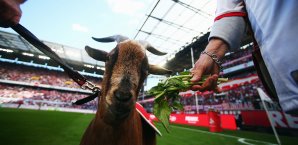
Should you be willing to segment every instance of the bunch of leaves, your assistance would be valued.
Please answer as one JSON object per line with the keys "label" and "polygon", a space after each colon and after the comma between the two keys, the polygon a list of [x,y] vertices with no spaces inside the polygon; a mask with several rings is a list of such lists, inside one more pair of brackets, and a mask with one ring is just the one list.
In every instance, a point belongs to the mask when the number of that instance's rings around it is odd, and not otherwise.
{"label": "bunch of leaves", "polygon": [[[180,101],[181,95],[180,97],[179,92],[188,91],[191,86],[196,85],[202,85],[206,79],[210,76],[206,76],[208,75],[202,77],[201,81],[197,82],[192,82],[189,80],[193,77],[192,76],[189,72],[183,72],[178,75],[170,77],[157,84],[157,86],[152,87],[149,91],[149,95],[155,96],[154,104],[153,113],[159,120],[163,125],[167,131],[168,133],[169,131],[169,118],[172,111],[173,110],[179,110],[179,111],[183,110],[183,106]],[[218,84],[222,82],[224,82],[228,80],[227,78],[218,78]]]}

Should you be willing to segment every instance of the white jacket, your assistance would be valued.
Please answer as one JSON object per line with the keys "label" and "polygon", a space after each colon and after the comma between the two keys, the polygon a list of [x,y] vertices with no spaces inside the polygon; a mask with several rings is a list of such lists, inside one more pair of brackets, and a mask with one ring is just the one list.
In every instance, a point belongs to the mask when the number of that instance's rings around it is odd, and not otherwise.
{"label": "white jacket", "polygon": [[[298,110],[298,80],[293,78],[291,74],[293,72],[298,71],[298,0],[218,0],[216,15],[215,21],[209,38],[216,37],[221,38],[229,44],[231,50],[239,48],[241,39],[244,33],[245,27],[245,23],[243,17],[247,15],[252,26],[255,37],[260,47],[261,53],[267,67],[276,89],[282,109],[285,111]],[[244,10],[243,2],[245,2],[247,13]]]}

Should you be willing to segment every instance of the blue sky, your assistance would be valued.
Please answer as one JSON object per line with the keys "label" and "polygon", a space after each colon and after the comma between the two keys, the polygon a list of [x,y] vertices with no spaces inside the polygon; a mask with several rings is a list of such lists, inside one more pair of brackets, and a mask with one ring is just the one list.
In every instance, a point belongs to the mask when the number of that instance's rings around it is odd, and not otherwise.
{"label": "blue sky", "polygon": [[[115,47],[116,43],[104,44],[93,41],[90,37],[102,37],[120,34],[133,38],[154,6],[158,0],[71,0],[29,0],[21,6],[23,13],[20,23],[27,28],[40,39],[73,47],[83,49],[86,45],[108,51]],[[184,31],[168,25],[164,23],[160,23],[152,18],[148,20],[144,26],[143,30],[168,37],[171,39],[159,39],[150,34],[150,36],[144,33],[139,33],[137,39],[147,40],[160,50],[169,53],[165,56],[156,56],[148,53],[150,63],[155,64],[162,64],[173,57],[186,43],[191,42],[193,37],[206,33],[209,29],[213,22],[213,15],[215,11],[216,0],[180,0],[193,6],[210,15],[204,17],[200,14],[192,11],[170,0],[161,0],[152,15],[163,19],[192,29],[194,31]],[[159,78],[152,77],[148,83],[147,89],[151,87],[157,83]],[[0,28],[2,31],[15,32],[9,28]],[[180,40],[173,43],[171,40]]]}
{"label": "blue sky", "polygon": [[[101,44],[94,42],[91,38],[92,36],[99,37],[107,36],[117,34],[122,34],[131,38],[137,33],[137,29],[139,28],[149,6],[153,1],[143,0],[88,0],[84,1],[80,0],[29,0],[21,6],[23,13],[20,23],[26,27],[40,39],[70,46],[77,48],[83,48],[87,44],[95,47],[106,48],[107,50],[111,49],[112,45]],[[1,30],[12,32],[12,30],[1,28]]]}
{"label": "blue sky", "polygon": [[[77,48],[84,48],[85,44],[108,51],[112,49],[116,44],[103,44],[96,42],[91,39],[92,36],[101,37],[117,34],[122,34],[127,36],[133,38],[141,24],[144,21],[145,15],[153,1],[143,0],[84,0],[86,1],[78,0],[27,0],[21,7],[23,14],[20,23],[28,29],[40,39],[65,45],[71,46]],[[11,28],[0,28],[1,30],[15,33]],[[156,82],[156,79],[149,82]]]}
{"label": "blue sky", "polygon": [[[43,40],[83,49],[85,45],[109,51],[115,46],[115,43],[110,44],[106,44],[96,42],[91,39],[92,36],[97,37],[102,37],[120,34],[133,38],[154,6],[158,0],[74,0],[29,0],[21,6],[23,13],[20,23],[26,27],[39,38]],[[162,57],[153,55],[148,52],[149,61],[153,64],[163,64],[170,59],[184,46],[201,33],[206,33],[209,29],[213,22],[216,0],[179,0],[200,10],[199,14],[194,12],[177,3],[172,0],[161,0],[152,15],[185,27],[192,29],[192,31],[185,31],[176,27],[169,26],[169,25],[158,21],[150,17],[142,30],[148,32],[152,32],[152,36],[141,32],[136,39],[146,40],[159,49],[169,54]],[[6,28],[0,28],[1,30],[13,32],[13,30]],[[157,38],[154,34],[161,35],[164,39]],[[205,17],[203,17],[201,11]]]}

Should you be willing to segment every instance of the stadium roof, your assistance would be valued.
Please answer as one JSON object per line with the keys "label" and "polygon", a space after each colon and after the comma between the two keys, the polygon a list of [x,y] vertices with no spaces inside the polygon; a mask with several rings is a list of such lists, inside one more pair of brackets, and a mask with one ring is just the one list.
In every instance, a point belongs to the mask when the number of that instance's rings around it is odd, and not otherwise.
{"label": "stadium roof", "polygon": [[[191,49],[185,49],[193,42],[203,38],[203,43],[207,42],[208,35],[212,24],[216,7],[216,1],[204,0],[162,0],[154,0],[148,8],[147,12],[141,22],[133,39],[146,40],[159,49],[168,53],[166,56],[156,56],[150,53],[148,53],[149,60],[151,64],[157,64],[162,65],[167,64],[166,67],[175,71],[180,71],[191,66],[191,58],[189,54]],[[69,61],[80,62],[99,66],[103,66],[104,62],[99,62],[89,57],[83,49],[76,48],[64,45],[46,41],[42,41],[52,48],[61,57]],[[19,36],[14,34],[4,32],[0,32],[0,46],[15,49],[41,54],[41,52],[28,43],[28,42]],[[176,55],[182,52],[187,52],[188,55]],[[195,50],[195,58],[199,52]],[[205,47],[205,45],[201,45],[202,48],[195,48],[197,49],[201,49]],[[178,56],[182,58],[174,58]]]}
{"label": "stadium roof", "polygon": [[[62,58],[68,61],[73,62],[81,62],[85,64],[97,65],[98,66],[104,66],[104,63],[102,62],[97,61],[88,56],[84,49],[81,49],[68,46],[51,42],[46,41],[42,41],[46,44]],[[37,49],[24,39],[18,35],[1,31],[0,32],[0,47],[4,48],[8,48],[14,50],[19,50],[35,54],[44,55],[44,54]]]}
{"label": "stadium roof", "polygon": [[[169,53],[165,56],[158,56],[148,53],[149,60],[151,64],[156,64],[163,65],[167,68],[173,70],[173,72],[179,72],[192,67],[192,63],[199,57],[200,53],[207,45],[210,28],[213,23],[214,15],[216,7],[216,1],[204,0],[154,0],[148,9],[142,21],[140,21],[140,25],[136,32],[135,36],[130,38],[141,40],[146,40],[160,50]],[[86,52],[82,49],[46,41],[42,41],[56,52],[59,56],[76,65],[89,64],[96,66],[104,66],[104,63],[95,60],[88,56]],[[26,40],[15,34],[0,31],[0,47],[15,49],[41,54],[41,52],[31,45]],[[242,44],[247,44],[252,40],[246,39]],[[194,60],[192,60],[191,49],[193,50],[193,54]]]}
{"label": "stadium roof", "polygon": [[151,43],[157,48],[168,53],[167,55],[162,57],[149,54],[149,59],[150,63],[157,64],[165,64],[175,56],[175,54],[182,50],[183,48],[191,43],[195,37],[197,38],[202,36],[209,31],[214,19],[214,15],[216,7],[216,1],[204,0],[155,0],[152,4],[151,9],[149,9],[134,38],[142,40],[146,40]]}

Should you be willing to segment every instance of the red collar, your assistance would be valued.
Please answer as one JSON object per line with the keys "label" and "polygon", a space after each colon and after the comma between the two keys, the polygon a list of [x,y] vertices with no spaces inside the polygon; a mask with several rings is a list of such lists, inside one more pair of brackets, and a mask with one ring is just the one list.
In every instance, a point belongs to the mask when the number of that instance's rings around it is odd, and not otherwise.
{"label": "red collar", "polygon": [[147,112],[141,104],[137,103],[136,104],[135,106],[137,111],[147,123],[148,124],[153,128],[158,135],[162,136],[161,132],[157,129],[153,123],[153,121],[150,117],[150,114],[148,113]]}

